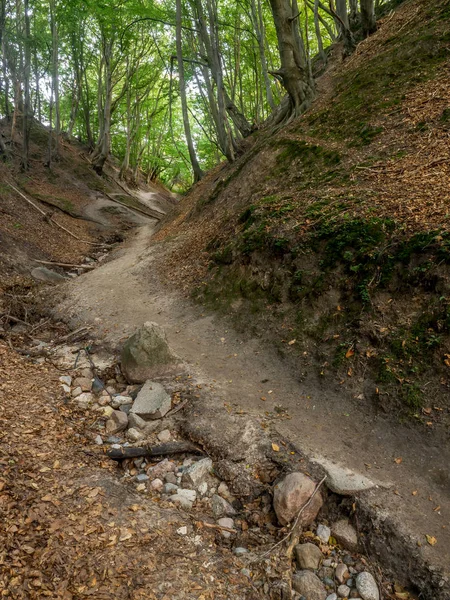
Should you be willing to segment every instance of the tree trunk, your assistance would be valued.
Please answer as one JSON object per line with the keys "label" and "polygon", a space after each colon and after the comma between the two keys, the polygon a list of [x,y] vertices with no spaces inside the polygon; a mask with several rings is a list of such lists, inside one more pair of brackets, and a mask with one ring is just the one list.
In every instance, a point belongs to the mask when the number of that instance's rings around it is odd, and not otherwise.
{"label": "tree trunk", "polygon": [[55,121],[54,132],[55,139],[54,150],[54,157],[57,158],[59,154],[60,121],[59,81],[59,75],[58,71],[59,69],[58,38],[58,32],[56,20],[56,4],[55,0],[50,0],[50,23],[52,39],[52,83],[54,98]]}
{"label": "tree trunk", "polygon": [[185,76],[182,47],[182,13],[181,0],[176,0],[176,47],[178,67],[179,85],[183,122],[187,146],[194,175],[194,182],[198,181],[203,177],[203,173],[198,162],[192,138],[188,112],[185,82]]}
{"label": "tree trunk", "polygon": [[324,66],[326,65],[327,61],[326,55],[324,51],[322,36],[320,27],[319,18],[319,0],[314,0],[314,22],[316,38],[317,38],[319,55],[321,59]]}
{"label": "tree trunk", "polygon": [[28,0],[24,0],[24,66],[23,77],[24,97],[23,122],[22,120],[23,128],[22,132],[23,138],[23,144],[22,169],[27,171],[28,167],[29,139],[29,129],[30,107],[30,84],[31,62],[30,31],[30,20]]}
{"label": "tree trunk", "polygon": [[267,102],[272,110],[274,110],[275,106],[268,70],[265,48],[265,30],[261,4],[261,0],[251,0],[250,9],[251,7],[251,17],[258,45],[261,66],[261,70],[263,77]]}
{"label": "tree trunk", "polygon": [[271,7],[276,30],[281,63],[281,69],[272,73],[279,79],[289,95],[290,103],[287,116],[282,114],[282,118],[301,115],[311,104],[315,94],[314,89],[314,83],[310,75],[303,45],[299,47],[299,35],[297,24],[298,13],[294,13],[290,0],[270,0]]}
{"label": "tree trunk", "polygon": [[103,39],[103,46],[104,72],[104,88],[105,92],[103,110],[100,119],[100,128],[98,141],[91,158],[93,169],[100,175],[102,174],[104,165],[110,153],[111,139],[110,140],[112,96],[113,87],[112,80],[112,54],[113,40]]}
{"label": "tree trunk", "polygon": [[368,37],[368,36],[376,31],[376,18],[375,13],[374,0],[360,0],[361,20],[362,28],[364,37]]}

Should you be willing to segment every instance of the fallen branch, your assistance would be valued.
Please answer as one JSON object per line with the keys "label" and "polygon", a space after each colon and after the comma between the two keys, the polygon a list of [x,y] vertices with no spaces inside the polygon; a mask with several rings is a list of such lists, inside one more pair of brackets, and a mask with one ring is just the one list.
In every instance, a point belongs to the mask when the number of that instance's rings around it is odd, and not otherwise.
{"label": "fallen branch", "polygon": [[171,417],[172,416],[182,410],[186,405],[188,401],[186,398],[185,400],[168,412],[164,417],[165,418]]}
{"label": "fallen branch", "polygon": [[36,262],[42,264],[49,265],[58,266],[66,268],[79,268],[91,270],[96,268],[95,266],[91,265],[79,265],[67,263],[54,262],[50,261],[45,261],[36,259],[32,259]]}
{"label": "fallen branch", "polygon": [[214,529],[228,532],[236,534],[234,533],[238,532],[234,529],[226,527],[217,524],[213,524],[206,522],[202,521],[200,522],[196,522],[196,524],[200,527],[205,527],[210,529]]}
{"label": "fallen branch", "polygon": [[183,453],[187,452],[199,454],[204,453],[199,448],[190,442],[185,441],[183,442],[171,442],[150,448],[140,447],[130,447],[110,448],[107,452],[107,456],[113,460],[117,460],[117,461],[129,458],[148,457],[152,457]]}
{"label": "fallen branch", "polygon": [[58,344],[62,342],[64,342],[81,333],[86,331],[86,332],[92,329],[92,327],[90,326],[83,326],[78,329],[74,331],[73,331],[66,335],[58,339],[57,342]]}
{"label": "fallen branch", "polygon": [[[274,545],[265,553],[261,557],[261,559],[272,553],[274,549],[282,544],[292,536],[297,533],[299,526],[301,516],[306,509],[311,503],[313,499],[318,492],[320,488],[326,480],[327,476],[325,475],[321,481],[317,485],[313,493],[309,499],[301,508],[298,513],[294,524],[289,532],[278,542]],[[287,551],[288,556],[292,552],[291,547],[298,543],[294,540],[295,544],[291,543]]]}

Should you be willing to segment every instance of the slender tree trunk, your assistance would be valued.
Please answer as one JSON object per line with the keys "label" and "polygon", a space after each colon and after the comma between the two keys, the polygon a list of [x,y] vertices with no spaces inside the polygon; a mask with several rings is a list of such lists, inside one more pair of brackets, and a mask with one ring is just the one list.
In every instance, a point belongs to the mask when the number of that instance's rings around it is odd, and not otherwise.
{"label": "slender tree trunk", "polygon": [[322,36],[320,27],[319,18],[319,0],[314,0],[314,22],[316,38],[317,39],[319,55],[322,61],[322,63],[325,67],[327,60],[326,55],[324,51]]}
{"label": "slender tree trunk", "polygon": [[50,23],[52,39],[52,82],[54,98],[55,120],[54,134],[55,138],[54,153],[55,158],[57,158],[59,154],[59,141],[61,124],[60,121],[60,111],[59,88],[59,72],[58,35],[58,31],[56,19],[56,4],[55,0],[50,0]]}
{"label": "slender tree trunk", "polygon": [[30,101],[30,84],[31,62],[30,31],[30,20],[28,0],[24,0],[24,73],[23,82],[24,92],[23,127],[22,133],[23,137],[23,144],[22,169],[26,170],[28,169],[29,153],[29,137]]}
{"label": "slender tree trunk", "polygon": [[365,37],[367,37],[376,31],[376,18],[375,13],[374,0],[360,0],[361,17],[361,21],[363,33]]}
{"label": "slender tree trunk", "polygon": [[265,30],[261,4],[261,0],[251,0],[250,6],[251,10],[251,18],[257,40],[262,74],[267,102],[273,111],[275,107],[275,102],[273,97],[271,84],[268,71],[265,47]]}
{"label": "slender tree trunk", "polygon": [[182,47],[182,13],[181,0],[176,0],[176,45],[178,69],[180,96],[184,129],[190,159],[194,175],[194,181],[198,181],[203,177],[203,173],[198,162],[192,138],[188,112],[185,82],[185,76]]}

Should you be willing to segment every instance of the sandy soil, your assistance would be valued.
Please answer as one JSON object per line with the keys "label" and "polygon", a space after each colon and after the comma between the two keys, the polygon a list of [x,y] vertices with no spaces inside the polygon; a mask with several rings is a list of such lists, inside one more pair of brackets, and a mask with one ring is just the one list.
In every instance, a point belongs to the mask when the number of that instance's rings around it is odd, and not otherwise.
{"label": "sandy soil", "polygon": [[[246,340],[234,331],[226,321],[205,313],[180,295],[164,288],[154,267],[156,257],[160,260],[171,242],[151,245],[152,225],[147,225],[135,231],[124,245],[113,254],[109,262],[60,288],[64,297],[60,302],[57,313],[77,325],[87,323],[94,325],[96,340],[116,351],[128,336],[145,321],[154,320],[165,328],[171,345],[188,364],[190,372],[205,382],[214,382],[218,406],[226,402],[237,411],[242,410],[275,428],[295,445],[310,455],[318,454],[357,470],[390,487],[388,495],[384,492],[379,501],[398,513],[405,527],[417,540],[428,560],[447,571],[449,566],[450,530],[448,526],[450,511],[449,449],[447,445],[432,432],[377,415],[363,402],[344,396],[339,389],[328,389],[312,376],[301,383],[269,348],[262,346],[258,339]],[[437,544],[432,547],[427,545],[425,534],[437,537]]]}

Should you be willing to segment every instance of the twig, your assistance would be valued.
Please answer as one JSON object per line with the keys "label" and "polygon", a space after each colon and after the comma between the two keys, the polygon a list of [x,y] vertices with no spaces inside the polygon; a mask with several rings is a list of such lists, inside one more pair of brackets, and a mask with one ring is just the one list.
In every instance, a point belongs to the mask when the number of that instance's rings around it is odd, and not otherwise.
{"label": "twig", "polygon": [[41,260],[33,259],[34,261],[39,263],[42,264],[58,266],[68,268],[80,268],[87,269],[91,270],[96,268],[95,266],[91,265],[79,265],[67,263],[54,262],[50,261],[45,261]]}
{"label": "twig", "polygon": [[281,545],[288,539],[289,539],[296,530],[300,521],[300,517],[306,509],[311,503],[313,499],[318,492],[320,488],[326,480],[327,476],[325,475],[321,481],[317,485],[313,493],[309,499],[301,508],[298,513],[295,521],[293,526],[289,532],[278,542],[274,545],[266,552],[261,556],[261,559],[272,553],[274,549]]}
{"label": "twig", "polygon": [[73,331],[66,335],[58,339],[58,343],[64,342],[80,333],[86,331],[86,332],[93,328],[90,326],[83,326],[78,329],[74,331]]}
{"label": "twig", "polygon": [[185,399],[185,400],[168,412],[164,417],[165,418],[170,417],[178,412],[183,409],[186,405],[188,401],[188,399]]}
{"label": "twig", "polygon": [[208,528],[213,529],[224,531],[236,534],[236,530],[234,529],[223,526],[216,524],[212,524],[207,522],[201,521],[203,522],[195,522],[197,523],[201,526]]}

